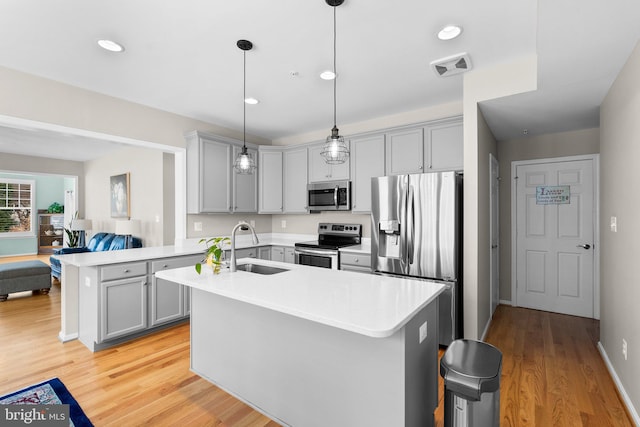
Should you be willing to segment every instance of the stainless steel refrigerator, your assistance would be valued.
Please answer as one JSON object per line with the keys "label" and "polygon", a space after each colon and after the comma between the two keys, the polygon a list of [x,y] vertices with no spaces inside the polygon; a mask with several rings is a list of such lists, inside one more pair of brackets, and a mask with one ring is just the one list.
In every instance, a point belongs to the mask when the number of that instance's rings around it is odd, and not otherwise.
{"label": "stainless steel refrigerator", "polygon": [[375,273],[428,279],[444,283],[448,288],[438,299],[439,319],[439,344],[448,345],[454,340],[462,337],[462,262],[461,258],[462,216],[462,173],[451,171],[372,178],[372,267]]}

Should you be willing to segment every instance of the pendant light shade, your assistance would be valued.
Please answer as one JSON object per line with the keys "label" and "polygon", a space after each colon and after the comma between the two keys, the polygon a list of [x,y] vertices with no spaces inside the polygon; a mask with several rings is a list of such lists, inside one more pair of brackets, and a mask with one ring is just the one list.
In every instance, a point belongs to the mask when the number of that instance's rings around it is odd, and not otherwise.
{"label": "pendant light shade", "polygon": [[339,136],[339,131],[337,127],[336,112],[337,73],[336,68],[336,7],[342,5],[345,0],[325,0],[328,5],[333,7],[333,72],[335,76],[333,80],[334,116],[334,125],[331,131],[331,135],[327,137],[326,141],[321,152],[321,154],[327,164],[341,164],[347,161],[349,157],[349,150],[343,136]]}
{"label": "pendant light shade", "polygon": [[256,164],[254,159],[248,152],[246,145],[246,101],[245,103],[246,95],[246,51],[251,50],[254,44],[247,40],[238,40],[237,45],[243,52],[243,148],[236,158],[233,166],[235,171],[239,174],[253,174],[256,168]]}

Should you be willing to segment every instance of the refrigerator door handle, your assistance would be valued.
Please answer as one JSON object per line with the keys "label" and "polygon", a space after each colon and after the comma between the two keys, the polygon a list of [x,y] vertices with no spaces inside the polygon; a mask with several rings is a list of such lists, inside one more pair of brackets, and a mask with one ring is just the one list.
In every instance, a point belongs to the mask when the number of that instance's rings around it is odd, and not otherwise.
{"label": "refrigerator door handle", "polygon": [[408,224],[407,237],[407,249],[408,263],[411,265],[414,261],[415,228],[414,207],[414,193],[413,186],[409,185],[409,194],[408,199],[407,218],[406,223]]}
{"label": "refrigerator door handle", "polygon": [[408,192],[408,176],[406,175],[397,178],[401,180],[401,196],[399,210],[399,218],[401,219],[400,230],[400,243],[399,247],[400,253],[400,258],[403,270],[408,268],[408,259],[407,250],[408,252],[407,244],[409,235],[408,232],[408,218],[407,214]]}

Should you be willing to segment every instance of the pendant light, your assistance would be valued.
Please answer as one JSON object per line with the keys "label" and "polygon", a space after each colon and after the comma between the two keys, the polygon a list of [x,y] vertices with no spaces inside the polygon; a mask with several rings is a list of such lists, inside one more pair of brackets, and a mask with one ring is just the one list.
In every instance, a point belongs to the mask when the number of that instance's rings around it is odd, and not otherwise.
{"label": "pendant light", "polygon": [[342,5],[345,0],[325,0],[328,5],[333,7],[333,72],[335,76],[333,80],[334,116],[334,125],[331,131],[331,135],[327,137],[322,149],[321,154],[327,164],[342,164],[349,158],[349,150],[343,137],[339,135],[339,131],[336,124],[336,86],[337,82],[336,61],[336,7]]}
{"label": "pendant light", "polygon": [[245,103],[246,95],[246,51],[251,50],[254,44],[247,40],[237,40],[237,47],[243,51],[243,148],[236,158],[233,167],[238,174],[253,174],[256,168],[255,160],[252,157],[247,151],[246,142],[246,101]]}

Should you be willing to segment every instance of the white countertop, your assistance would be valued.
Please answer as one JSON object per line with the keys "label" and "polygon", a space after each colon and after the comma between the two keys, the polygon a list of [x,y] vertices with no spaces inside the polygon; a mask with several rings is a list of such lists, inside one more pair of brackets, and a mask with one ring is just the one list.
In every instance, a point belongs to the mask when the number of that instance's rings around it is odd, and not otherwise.
{"label": "white countertop", "polygon": [[280,267],[289,271],[271,275],[264,275],[241,271],[233,273],[226,270],[217,275],[204,266],[201,276],[196,273],[194,266],[157,272],[156,277],[179,283],[190,287],[330,326],[372,337],[381,338],[390,336],[399,330],[419,311],[434,300],[445,289],[443,285],[433,282],[333,270],[264,260],[245,258],[238,261],[238,265],[248,263]]}
{"label": "white countertop", "polygon": [[[205,243],[198,243],[202,238],[184,240],[180,245],[137,248],[124,250],[79,253],[54,256],[63,264],[67,264],[79,267],[88,267],[163,258],[198,254],[204,252],[206,248]],[[311,235],[284,234],[276,233],[269,233],[265,234],[258,234],[259,243],[254,246],[250,234],[236,235],[236,249],[264,246],[282,246],[293,247],[296,242],[311,240],[315,237]],[[230,250],[230,245],[224,248]]]}

